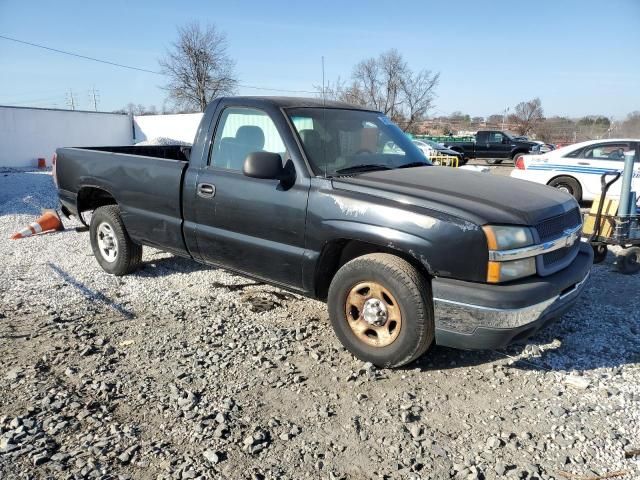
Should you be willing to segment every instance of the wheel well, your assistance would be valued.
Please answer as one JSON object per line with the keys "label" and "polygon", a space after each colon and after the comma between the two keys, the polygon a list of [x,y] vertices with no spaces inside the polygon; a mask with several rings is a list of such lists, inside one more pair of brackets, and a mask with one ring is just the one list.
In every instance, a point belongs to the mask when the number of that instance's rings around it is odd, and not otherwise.
{"label": "wheel well", "polygon": [[77,208],[81,221],[82,219],[82,213],[85,211],[94,210],[102,206],[108,205],[117,204],[115,198],[106,190],[96,187],[84,187],[78,192],[77,201]]}
{"label": "wheel well", "polygon": [[373,253],[388,253],[399,257],[405,260],[417,269],[426,278],[430,278],[431,275],[426,266],[411,255],[391,247],[378,245],[373,243],[356,240],[346,239],[338,239],[327,243],[322,250],[316,270],[315,281],[315,289],[317,298],[321,300],[326,300],[331,282],[338,270],[346,263],[358,257]]}
{"label": "wheel well", "polygon": [[524,155],[528,154],[528,151],[524,150],[517,150],[512,154],[511,158],[515,161],[516,158],[520,155]]}

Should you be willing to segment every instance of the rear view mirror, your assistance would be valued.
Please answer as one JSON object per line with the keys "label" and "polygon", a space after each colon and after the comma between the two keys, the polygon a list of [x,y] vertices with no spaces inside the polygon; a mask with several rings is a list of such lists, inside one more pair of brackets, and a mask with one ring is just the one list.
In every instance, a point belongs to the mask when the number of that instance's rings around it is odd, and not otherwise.
{"label": "rear view mirror", "polygon": [[284,171],[282,164],[282,159],[280,155],[275,153],[261,151],[249,153],[246,158],[243,165],[243,172],[245,176],[262,179],[280,179],[283,177]]}

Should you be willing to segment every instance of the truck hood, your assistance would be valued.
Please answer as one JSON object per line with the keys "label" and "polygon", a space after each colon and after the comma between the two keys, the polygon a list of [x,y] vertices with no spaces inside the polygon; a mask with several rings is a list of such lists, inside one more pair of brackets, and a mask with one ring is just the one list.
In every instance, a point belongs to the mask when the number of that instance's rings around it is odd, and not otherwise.
{"label": "truck hood", "polygon": [[334,188],[364,195],[388,199],[415,208],[423,208],[456,216],[480,225],[491,223],[496,224],[535,225],[541,221],[564,213],[578,206],[572,196],[553,188],[531,182],[491,174],[468,171],[455,168],[426,166],[422,167],[371,172],[349,177],[340,177],[332,179]]}

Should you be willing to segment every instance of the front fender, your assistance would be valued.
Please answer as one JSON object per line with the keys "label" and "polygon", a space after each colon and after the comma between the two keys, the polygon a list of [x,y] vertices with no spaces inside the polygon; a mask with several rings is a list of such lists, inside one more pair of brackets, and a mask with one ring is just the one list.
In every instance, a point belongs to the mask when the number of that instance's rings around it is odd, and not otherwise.
{"label": "front fender", "polygon": [[424,266],[430,275],[474,281],[484,281],[486,277],[486,268],[488,257],[485,234],[478,225],[445,213],[405,204],[391,199],[372,196],[350,191],[322,189],[310,192],[307,215],[306,246],[306,256],[303,272],[304,278],[311,279],[325,245],[336,240],[355,240],[399,251],[414,258]]}

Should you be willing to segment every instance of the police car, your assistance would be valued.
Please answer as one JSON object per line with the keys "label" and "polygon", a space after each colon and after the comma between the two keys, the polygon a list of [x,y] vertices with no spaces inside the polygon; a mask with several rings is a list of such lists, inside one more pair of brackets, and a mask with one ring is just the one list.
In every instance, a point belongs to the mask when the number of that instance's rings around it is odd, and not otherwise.
{"label": "police car", "polygon": [[[578,143],[545,153],[522,155],[516,160],[514,170],[510,173],[512,177],[531,181],[548,185],[570,193],[579,201],[585,200],[589,201],[599,197],[601,190],[601,175],[606,172],[623,171],[625,156],[634,156],[636,163],[634,167],[632,186],[633,191],[640,192],[640,139],[605,139]],[[617,181],[609,190],[612,195],[619,194],[621,181]]]}

